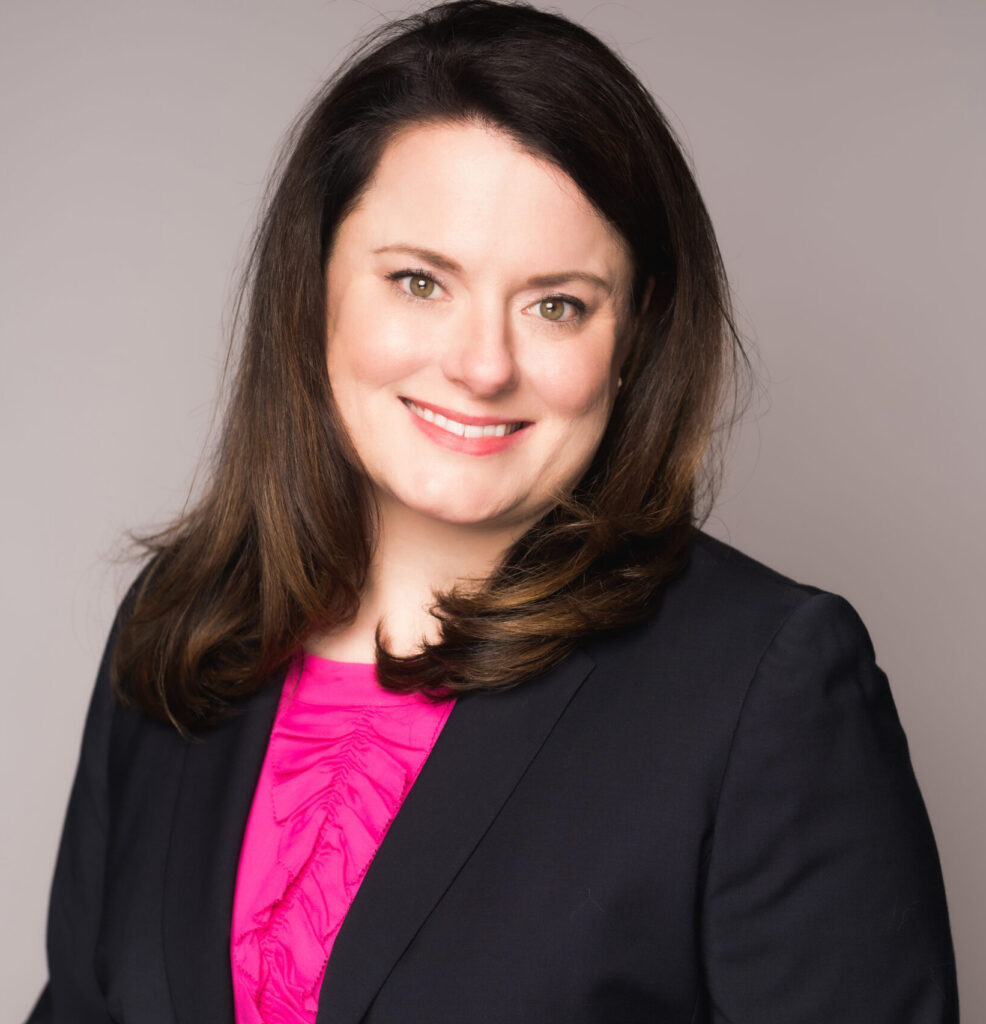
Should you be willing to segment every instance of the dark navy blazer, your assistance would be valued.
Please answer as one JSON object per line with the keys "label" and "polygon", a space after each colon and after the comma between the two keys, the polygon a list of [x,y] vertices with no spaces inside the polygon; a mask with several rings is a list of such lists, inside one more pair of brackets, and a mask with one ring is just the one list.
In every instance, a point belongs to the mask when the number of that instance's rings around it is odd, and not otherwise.
{"label": "dark navy blazer", "polygon": [[[334,945],[321,988],[318,1024],[550,1024],[943,1024],[957,1020],[954,966],[938,857],[892,699],[862,623],[845,600],[787,580],[709,537],[698,535],[687,570],[668,587],[647,623],[592,639],[544,676],[506,693],[461,697],[373,862]],[[30,1020],[109,1024],[225,1024],[234,1020],[228,946],[238,852],[279,695],[279,678],[245,704],[241,714],[191,740],[114,703],[103,660],[88,719],[54,879],[49,924],[50,981]]]}

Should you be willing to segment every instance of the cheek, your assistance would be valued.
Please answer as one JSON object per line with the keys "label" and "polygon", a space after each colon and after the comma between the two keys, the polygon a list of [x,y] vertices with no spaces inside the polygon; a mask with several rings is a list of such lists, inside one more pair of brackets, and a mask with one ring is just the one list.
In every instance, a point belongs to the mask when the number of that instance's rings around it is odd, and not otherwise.
{"label": "cheek", "polygon": [[573,349],[543,360],[535,370],[539,392],[547,407],[556,415],[566,418],[579,419],[585,417],[592,419],[608,414],[613,373],[613,344],[580,346],[576,338]]}
{"label": "cheek", "polygon": [[374,310],[371,303],[361,303],[358,296],[350,294],[338,307],[327,332],[327,363],[330,381],[334,388],[351,384],[371,386],[384,385],[410,373],[420,362],[422,345],[416,344],[403,316]]}

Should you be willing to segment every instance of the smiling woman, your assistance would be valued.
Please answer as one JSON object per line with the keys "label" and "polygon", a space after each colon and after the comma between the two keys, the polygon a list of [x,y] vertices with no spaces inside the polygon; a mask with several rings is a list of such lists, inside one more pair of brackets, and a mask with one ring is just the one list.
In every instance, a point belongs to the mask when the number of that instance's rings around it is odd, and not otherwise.
{"label": "smiling woman", "polygon": [[571,1022],[941,1024],[957,1019],[948,921],[937,855],[892,699],[862,623],[845,601],[774,573],[699,532],[715,469],[711,445],[743,364],[714,233],[684,157],[652,99],[616,55],[574,23],[521,4],[460,0],[393,24],[366,44],[306,111],[293,138],[255,245],[236,379],[211,482],[200,504],[145,545],[150,558],[121,608],[96,685],[59,856],[49,922],[50,981],[31,1020],[98,1022]]}

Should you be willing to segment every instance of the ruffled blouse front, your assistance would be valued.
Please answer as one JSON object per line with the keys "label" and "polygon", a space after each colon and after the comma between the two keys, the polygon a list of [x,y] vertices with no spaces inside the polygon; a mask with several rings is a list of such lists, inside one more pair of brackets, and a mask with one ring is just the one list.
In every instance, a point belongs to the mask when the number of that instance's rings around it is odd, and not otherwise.
{"label": "ruffled blouse front", "polygon": [[288,672],[244,837],[236,885],[231,938],[231,955],[237,1024],[311,1024],[315,1021],[320,985],[334,940],[370,863],[426,759],[454,703],[433,704],[418,695],[396,695],[378,687],[373,665],[341,663],[305,654]]}

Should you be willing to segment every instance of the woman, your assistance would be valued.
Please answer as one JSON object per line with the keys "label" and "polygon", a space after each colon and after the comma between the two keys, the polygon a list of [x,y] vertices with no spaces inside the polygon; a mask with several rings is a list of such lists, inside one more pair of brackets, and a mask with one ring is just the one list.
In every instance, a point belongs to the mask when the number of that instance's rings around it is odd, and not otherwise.
{"label": "woman", "polygon": [[389,1021],[936,1022],[956,1020],[952,957],[938,860],[892,701],[863,626],[845,601],[783,578],[695,530],[708,497],[700,471],[741,358],[713,232],[685,161],[654,103],[626,67],[596,39],[563,19],[520,6],[465,0],[395,24],[354,57],[302,119],[257,240],[239,370],[211,485],[198,507],[148,544],[154,556],[122,606],[97,682],[53,885],[49,927],[50,982],[31,1019],[87,1021]]}

